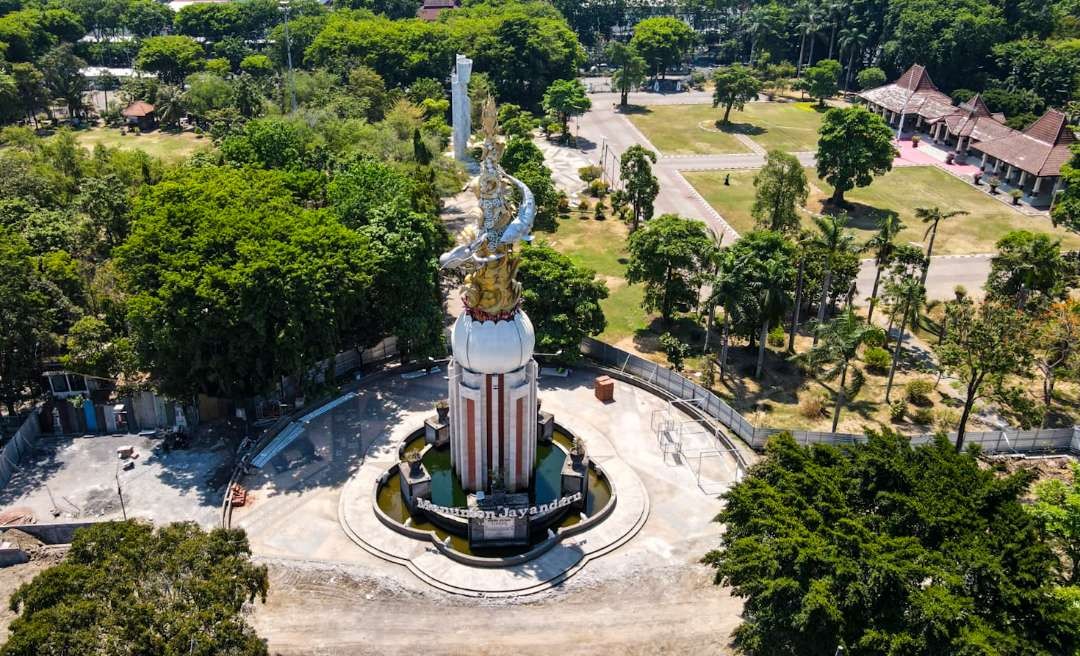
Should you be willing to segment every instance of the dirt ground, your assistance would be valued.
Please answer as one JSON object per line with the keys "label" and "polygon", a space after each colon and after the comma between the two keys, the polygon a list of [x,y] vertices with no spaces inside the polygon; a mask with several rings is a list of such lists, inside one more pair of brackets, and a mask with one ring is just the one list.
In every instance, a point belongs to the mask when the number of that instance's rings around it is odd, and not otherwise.
{"label": "dirt ground", "polygon": [[33,560],[27,563],[4,568],[0,568],[0,597],[3,601],[0,605],[0,644],[7,641],[8,629],[12,621],[17,617],[16,613],[10,610],[7,601],[14,592],[24,583],[28,582],[36,575],[47,567],[55,563],[49,559]]}
{"label": "dirt ground", "polygon": [[727,655],[735,653],[729,648],[730,634],[739,622],[740,601],[712,583],[710,569],[699,565],[656,570],[643,561],[639,570],[617,581],[598,584],[585,574],[572,578],[564,588],[536,597],[526,597],[515,602],[474,600],[449,595],[404,590],[387,579],[378,579],[335,567],[279,562],[270,564],[271,587],[267,603],[252,609],[251,621],[262,636],[268,638],[274,655],[335,656],[339,655],[488,654],[632,655],[679,654]]}

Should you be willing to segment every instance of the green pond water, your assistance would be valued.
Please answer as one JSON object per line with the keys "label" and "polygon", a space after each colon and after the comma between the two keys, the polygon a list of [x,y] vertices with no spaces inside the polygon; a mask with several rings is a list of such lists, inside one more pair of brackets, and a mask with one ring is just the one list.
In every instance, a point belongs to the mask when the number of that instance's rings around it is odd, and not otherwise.
{"label": "green pond water", "polygon": [[[432,504],[451,507],[466,507],[467,496],[451,466],[449,448],[427,450],[422,462],[432,478]],[[558,498],[561,486],[561,472],[567,453],[551,444],[540,443],[537,450],[537,465],[531,499],[533,505],[546,504]],[[377,501],[379,508],[393,520],[404,524],[410,515],[401,497],[398,476],[396,470],[379,490]],[[605,507],[611,498],[611,487],[590,466],[589,475],[589,493],[585,515],[591,516]],[[412,527],[424,531],[433,531],[441,541],[449,537],[451,549],[467,554],[472,554],[467,538],[453,535],[427,522],[413,520]],[[404,453],[419,452],[426,446],[422,433],[405,445]],[[568,451],[571,447],[572,441],[568,435],[555,431],[554,441]],[[577,513],[568,513],[558,527],[567,527],[578,523],[582,520]],[[511,555],[521,551],[492,550],[474,555],[489,556]],[[540,536],[534,540],[533,547],[547,536]]]}

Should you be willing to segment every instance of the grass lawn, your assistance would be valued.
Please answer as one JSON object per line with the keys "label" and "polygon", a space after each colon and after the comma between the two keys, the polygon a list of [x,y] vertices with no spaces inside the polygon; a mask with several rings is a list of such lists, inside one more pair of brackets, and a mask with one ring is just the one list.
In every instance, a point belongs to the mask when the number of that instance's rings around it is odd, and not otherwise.
{"label": "grass lawn", "polygon": [[617,219],[610,218],[600,221],[593,218],[591,212],[580,214],[575,210],[568,218],[559,217],[557,231],[553,233],[536,232],[538,241],[545,241],[555,249],[571,258],[575,264],[592,269],[608,286],[610,296],[601,303],[607,322],[607,328],[598,338],[611,343],[625,342],[650,323],[650,317],[642,307],[644,291],[641,285],[628,285],[625,279],[627,252],[626,248],[627,226]]}
{"label": "grass lawn", "polygon": [[[901,242],[921,242],[926,227],[914,216],[915,207],[936,207],[969,211],[968,215],[955,217],[940,224],[934,250],[937,255],[993,252],[996,241],[1009,231],[1019,229],[1048,233],[1062,240],[1063,249],[1080,249],[1080,236],[1053,227],[1048,218],[1026,216],[935,167],[900,167],[876,179],[870,186],[849,192],[844,196],[852,204],[850,225],[861,244],[875,233],[879,219],[888,212],[897,212],[907,227],[898,235]],[[730,171],[730,186],[722,185],[726,172],[686,172],[685,177],[738,233],[751,231],[754,223],[750,213],[754,197],[753,178],[756,171]],[[817,177],[811,169],[807,169],[812,191],[806,207],[813,213],[826,209],[822,202],[832,194],[832,188]],[[807,213],[803,220],[809,227],[810,219]]]}
{"label": "grass lawn", "polygon": [[98,144],[108,147],[143,150],[149,155],[171,162],[187,158],[194,153],[211,147],[211,142],[208,138],[199,139],[191,132],[173,133],[157,130],[136,135],[130,132],[123,136],[117,128],[96,127],[75,132],[78,143],[91,150]]}
{"label": "grass lawn", "polygon": [[810,103],[783,103],[753,102],[746,105],[743,111],[732,111],[730,125],[720,128],[715,124],[723,116],[723,110],[706,105],[665,105],[640,108],[638,112],[630,113],[629,118],[662,153],[671,155],[745,153],[749,149],[736,138],[735,133],[747,135],[765,149],[779,149],[790,152],[815,150],[817,141],[817,131],[821,122],[821,113]]}

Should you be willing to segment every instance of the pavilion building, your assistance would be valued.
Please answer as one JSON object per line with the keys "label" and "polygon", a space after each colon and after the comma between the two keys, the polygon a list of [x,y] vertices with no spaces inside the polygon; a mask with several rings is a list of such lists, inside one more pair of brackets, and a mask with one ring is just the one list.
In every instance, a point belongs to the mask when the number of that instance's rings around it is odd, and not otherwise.
{"label": "pavilion building", "polygon": [[925,68],[917,64],[912,66],[895,82],[861,92],[859,96],[869,110],[881,115],[889,126],[900,131],[911,130],[923,133],[936,144],[948,147],[961,162],[969,156],[978,157],[981,169],[1000,179],[1005,187],[1022,190],[1026,201],[1033,206],[1047,206],[1062,187],[1061,166],[1071,157],[1070,148],[1077,140],[1064,113],[1052,109],[1022,131],[1007,127],[1004,114],[991,112],[979,93],[958,106],[936,87]]}

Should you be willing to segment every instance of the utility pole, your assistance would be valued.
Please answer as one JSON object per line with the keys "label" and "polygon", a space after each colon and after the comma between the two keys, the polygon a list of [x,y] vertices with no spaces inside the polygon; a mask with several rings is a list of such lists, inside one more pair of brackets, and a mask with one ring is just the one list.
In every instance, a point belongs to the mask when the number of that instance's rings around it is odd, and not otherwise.
{"label": "utility pole", "polygon": [[291,51],[291,38],[289,30],[289,13],[290,5],[289,0],[281,0],[281,5],[284,10],[284,34],[286,41],[286,47],[288,74],[288,80],[291,102],[291,113],[295,114],[297,108]]}
{"label": "utility pole", "polygon": [[119,477],[118,473],[119,471],[119,463],[114,477],[116,482],[117,487],[117,491],[119,498],[121,506],[123,519],[127,522],[126,509]]}

